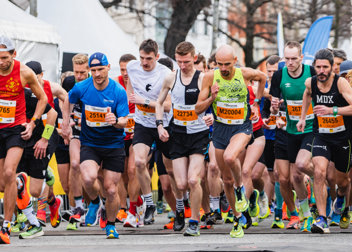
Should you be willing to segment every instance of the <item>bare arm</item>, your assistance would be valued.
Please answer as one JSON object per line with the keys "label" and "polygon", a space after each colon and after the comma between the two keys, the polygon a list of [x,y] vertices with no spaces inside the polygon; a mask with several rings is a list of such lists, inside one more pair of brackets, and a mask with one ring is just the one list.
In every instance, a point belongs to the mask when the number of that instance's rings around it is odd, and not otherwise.
{"label": "bare arm", "polygon": [[[169,73],[165,78],[163,82],[162,88],[159,94],[159,96],[156,102],[155,101],[156,115],[156,119],[158,120],[162,120],[163,118],[163,116],[165,104],[169,103],[167,102],[165,102],[167,98],[168,94],[171,89],[175,79],[175,73]],[[170,107],[169,110],[170,112]]]}
{"label": "bare arm", "polygon": [[263,72],[249,68],[241,68],[241,69],[245,82],[253,80],[254,81],[258,81],[258,84],[256,98],[260,100],[263,95],[265,87],[265,85],[267,77]]}
{"label": "bare arm", "polygon": [[114,125],[112,125],[116,128],[121,129],[126,127],[128,120],[128,116],[124,116],[126,117],[118,117],[118,122]]}
{"label": "bare arm", "polygon": [[305,125],[305,121],[306,115],[312,100],[311,93],[311,78],[308,78],[305,82],[306,89],[305,90],[303,96],[302,108],[301,113],[301,117],[299,121],[296,125],[298,131],[303,132],[304,132]]}
{"label": "bare arm", "polygon": [[[199,94],[197,103],[195,106],[195,111],[197,115],[198,115],[204,112],[211,106],[217,95],[219,91],[219,87],[217,84],[213,85],[214,72],[212,71],[213,72],[209,72],[204,76],[201,90]],[[211,96],[208,95],[211,93]]]}
{"label": "bare arm", "polygon": [[65,89],[61,88],[63,87],[57,83],[50,83],[51,87],[52,93],[54,96],[58,97],[59,100],[64,101],[65,101],[66,97],[68,97],[68,95]]}
{"label": "bare arm", "polygon": [[[271,97],[270,93],[269,95],[269,90],[268,88],[264,88],[263,95],[263,97],[268,98],[270,99]],[[257,92],[258,88],[255,84],[254,86],[252,86],[253,91],[256,96],[257,94]]]}
{"label": "bare arm", "polygon": [[67,96],[62,107],[62,115],[63,119],[61,127],[61,133],[63,138],[67,140],[69,140],[69,137],[71,133],[71,129],[72,130],[69,124],[71,112],[72,112],[74,105],[69,102],[69,98]]}

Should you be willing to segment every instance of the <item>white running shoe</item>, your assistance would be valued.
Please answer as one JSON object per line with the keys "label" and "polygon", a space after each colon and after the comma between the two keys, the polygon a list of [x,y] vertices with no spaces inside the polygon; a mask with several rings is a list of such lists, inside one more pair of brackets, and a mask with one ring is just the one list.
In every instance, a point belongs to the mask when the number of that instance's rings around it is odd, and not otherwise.
{"label": "white running shoe", "polygon": [[143,196],[141,196],[142,200],[143,200],[143,204],[142,205],[138,207],[137,205],[136,208],[136,214],[139,224],[140,222],[140,227],[143,227],[144,225],[144,219],[146,208],[146,203]]}
{"label": "white running shoe", "polygon": [[128,227],[137,228],[138,226],[137,220],[136,216],[135,216],[128,212],[128,215],[124,222],[123,227]]}
{"label": "white running shoe", "polygon": [[269,213],[268,212],[268,198],[266,194],[265,195],[265,192],[263,197],[259,197],[258,203],[259,203],[260,210],[259,214],[259,218],[264,218],[268,217]]}

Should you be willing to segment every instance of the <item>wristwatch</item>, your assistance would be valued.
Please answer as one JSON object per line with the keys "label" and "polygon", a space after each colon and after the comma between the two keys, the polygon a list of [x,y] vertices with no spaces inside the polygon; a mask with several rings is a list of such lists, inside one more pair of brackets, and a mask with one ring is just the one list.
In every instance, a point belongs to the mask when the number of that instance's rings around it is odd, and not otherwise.
{"label": "wristwatch", "polygon": [[32,121],[34,122],[35,126],[38,126],[41,120],[34,117],[32,117],[31,120]]}
{"label": "wristwatch", "polygon": [[150,99],[145,99],[144,105],[145,104],[147,106],[149,106],[150,102],[151,102]]}
{"label": "wristwatch", "polygon": [[254,98],[254,102],[257,102],[259,106],[261,103],[261,98],[260,100],[256,98],[255,100]]}

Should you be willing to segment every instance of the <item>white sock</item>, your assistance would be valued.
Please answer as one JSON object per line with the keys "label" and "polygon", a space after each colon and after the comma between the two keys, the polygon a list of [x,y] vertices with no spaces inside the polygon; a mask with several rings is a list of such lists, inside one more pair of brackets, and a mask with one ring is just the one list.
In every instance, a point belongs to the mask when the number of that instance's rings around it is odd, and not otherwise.
{"label": "white sock", "polygon": [[213,208],[212,208],[214,211],[218,209],[220,209],[220,196],[218,197],[211,197],[210,199],[213,206]]}
{"label": "white sock", "polygon": [[183,195],[183,200],[188,200],[189,198],[189,193],[187,190]]}
{"label": "white sock", "polygon": [[70,207],[71,212],[76,208],[72,206],[71,206]]}
{"label": "white sock", "polygon": [[184,210],[184,207],[183,198],[179,199],[176,198],[176,209],[179,213],[180,212]]}
{"label": "white sock", "polygon": [[31,202],[28,207],[26,209],[22,210],[22,211],[26,216],[28,220],[31,225],[36,225],[34,226],[40,227],[40,224],[35,214],[34,215],[33,206]]}
{"label": "white sock", "polygon": [[152,193],[150,193],[146,195],[143,195],[147,206],[151,206],[155,204],[154,203],[152,197]]}
{"label": "white sock", "polygon": [[76,208],[81,207],[79,208],[83,209],[82,197],[78,198],[80,199],[76,199],[77,198],[79,197],[75,197],[75,201]]}

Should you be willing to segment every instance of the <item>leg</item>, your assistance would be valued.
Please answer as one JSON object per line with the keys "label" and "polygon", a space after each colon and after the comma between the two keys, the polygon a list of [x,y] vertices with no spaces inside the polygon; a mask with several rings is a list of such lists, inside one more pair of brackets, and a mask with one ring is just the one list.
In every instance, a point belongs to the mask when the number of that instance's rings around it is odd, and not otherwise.
{"label": "leg", "polygon": [[150,149],[150,147],[144,144],[137,144],[133,146],[133,150],[135,154],[135,163],[137,178],[141,188],[143,194],[146,195],[151,193],[151,180],[150,176],[148,172],[146,158],[147,160],[148,153]]}
{"label": "leg", "polygon": [[200,176],[204,167],[204,155],[200,154],[194,154],[189,157],[188,182],[188,183],[190,187],[190,192],[191,192],[190,196],[192,215],[191,219],[195,221],[198,221],[198,215],[199,213],[202,196],[202,189],[200,185]]}
{"label": "leg", "polygon": [[280,190],[283,198],[287,206],[289,211],[292,212],[295,210],[295,204],[293,200],[294,195],[293,194],[290,181],[290,164],[288,160],[277,159],[276,162],[276,167],[277,169],[280,186]]}
{"label": "leg", "polygon": [[215,149],[212,141],[209,144],[209,161],[207,175],[207,179],[209,188],[209,192],[212,198],[213,197],[219,197],[222,189],[222,183],[220,170],[217,164],[215,154]]}
{"label": "leg", "polygon": [[330,189],[330,191],[331,199],[334,200],[336,199],[336,173],[335,164],[333,162],[329,162],[329,165],[327,171],[327,178],[326,178],[328,182]]}
{"label": "leg", "polygon": [[98,174],[99,166],[95,161],[91,160],[86,160],[80,165],[81,169],[82,178],[83,186],[90,198],[92,200],[97,198],[99,194],[99,188],[100,190],[99,184],[97,178],[98,178]]}
{"label": "leg", "polygon": [[327,168],[329,164],[329,160],[322,156],[317,156],[312,159],[314,166],[314,191],[316,203],[319,213],[319,215],[325,216],[326,218],[326,206],[327,192],[325,183],[326,177]]}
{"label": "leg", "polygon": [[114,223],[116,218],[116,217],[119,207],[118,184],[121,177],[121,173],[111,171],[107,170],[104,170],[104,189],[106,196],[106,205],[107,216],[108,222],[110,222]]}
{"label": "leg", "polygon": [[71,186],[73,194],[73,195],[77,201],[82,200],[82,194],[83,196],[82,187],[82,180],[80,166],[80,140],[75,138],[71,140],[69,148],[70,153],[70,157],[71,167],[69,177],[70,175]]}
{"label": "leg", "polygon": [[68,163],[66,164],[58,164],[58,170],[60,181],[61,184],[63,189],[67,196],[68,195],[69,195],[70,188],[69,177],[70,164]]}

